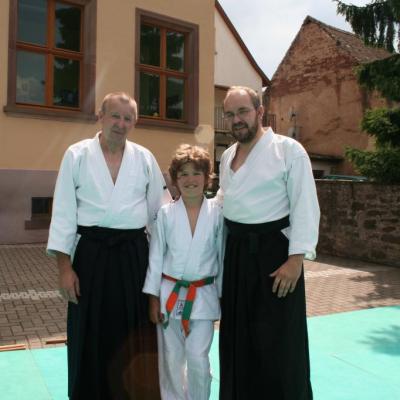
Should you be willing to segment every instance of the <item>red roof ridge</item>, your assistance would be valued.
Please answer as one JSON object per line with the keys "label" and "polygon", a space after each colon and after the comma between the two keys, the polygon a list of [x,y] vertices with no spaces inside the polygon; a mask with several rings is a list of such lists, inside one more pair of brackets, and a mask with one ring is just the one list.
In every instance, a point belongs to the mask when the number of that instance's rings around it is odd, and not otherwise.
{"label": "red roof ridge", "polygon": [[337,28],[320,21],[317,19],[308,15],[304,20],[300,28],[274,73],[272,80],[285,60],[286,60],[291,49],[298,38],[300,33],[305,25],[309,23],[314,23],[321,27],[331,39],[335,41],[338,47],[348,54],[359,64],[371,62],[380,59],[386,58],[391,56],[391,53],[384,49],[366,45],[360,37],[354,33]]}

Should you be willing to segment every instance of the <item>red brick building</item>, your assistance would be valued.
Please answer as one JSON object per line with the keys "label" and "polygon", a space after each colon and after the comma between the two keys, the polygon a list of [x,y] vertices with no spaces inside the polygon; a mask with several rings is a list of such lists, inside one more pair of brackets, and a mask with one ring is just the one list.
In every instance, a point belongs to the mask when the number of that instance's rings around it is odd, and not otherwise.
{"label": "red brick building", "polygon": [[265,96],[268,114],[275,114],[277,132],[294,137],[301,142],[308,152],[312,160],[314,172],[318,176],[335,173],[340,174],[354,174],[352,167],[344,158],[344,151],[347,146],[363,149],[373,148],[373,141],[367,134],[361,131],[360,122],[366,109],[387,105],[385,100],[379,97],[376,93],[370,94],[358,84],[355,72],[356,66],[386,57],[391,54],[382,49],[367,47],[356,35],[330,26],[308,16],[304,21],[298,33],[276,71]]}

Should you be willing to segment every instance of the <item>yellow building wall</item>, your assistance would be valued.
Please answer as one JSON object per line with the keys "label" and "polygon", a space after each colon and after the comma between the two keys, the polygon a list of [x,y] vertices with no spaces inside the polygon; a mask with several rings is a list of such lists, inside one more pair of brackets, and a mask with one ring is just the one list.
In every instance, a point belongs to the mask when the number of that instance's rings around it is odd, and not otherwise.
{"label": "yellow building wall", "polygon": [[[196,143],[208,146],[213,155],[214,139],[213,121],[214,113],[214,0],[118,0],[117,4],[109,0],[97,0],[96,76],[95,93],[96,109],[99,108],[104,95],[112,91],[125,91],[133,95],[135,78],[136,14],[137,8],[199,25],[199,125],[194,132],[168,130],[147,127],[135,129],[129,138],[151,150],[157,159],[162,170],[166,171],[172,154],[177,146],[182,143]],[[52,197],[57,173],[63,154],[69,145],[83,139],[93,137],[100,128],[100,124],[93,122],[66,122],[28,117],[12,116],[4,112],[3,108],[7,103],[9,15],[9,0],[2,0],[0,10],[0,113],[0,243],[21,243],[46,242],[48,233],[46,225],[49,221],[33,221],[31,201],[35,197]]]}
{"label": "yellow building wall", "polygon": [[[130,139],[150,149],[156,157],[162,170],[166,170],[171,154],[180,143],[197,143],[209,145],[209,150],[213,149],[214,57],[214,0],[135,0],[118,0],[118,6],[108,0],[97,0],[96,84],[96,109],[98,109],[102,99],[108,92],[122,90],[134,94],[135,64],[136,7],[199,25],[199,125],[195,133],[149,128],[137,128],[132,134]],[[64,122],[34,118],[25,118],[7,115],[0,109],[0,169],[57,170],[64,152],[69,145],[84,138],[92,137],[100,128],[98,124],[87,122]],[[3,1],[0,10],[0,59],[4,60],[1,67],[0,80],[0,103],[3,107],[7,102],[7,78],[9,6],[9,1]]]}

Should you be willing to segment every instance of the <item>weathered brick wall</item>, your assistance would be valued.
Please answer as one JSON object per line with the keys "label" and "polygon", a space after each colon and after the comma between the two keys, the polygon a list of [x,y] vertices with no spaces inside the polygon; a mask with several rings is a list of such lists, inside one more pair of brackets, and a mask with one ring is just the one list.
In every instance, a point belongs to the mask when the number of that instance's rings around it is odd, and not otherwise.
{"label": "weathered brick wall", "polygon": [[[358,61],[346,51],[316,23],[310,23],[303,26],[273,77],[271,86],[268,113],[276,115],[276,132],[288,135],[290,130],[295,124],[298,131],[297,138],[309,153],[332,156],[339,156],[343,157],[346,146],[362,149],[373,148],[373,141],[369,136],[361,131],[360,124],[365,109],[385,105],[384,101],[373,94],[369,94],[359,86],[354,71]],[[332,173],[353,174],[354,170],[349,162],[341,162]],[[291,111],[296,112],[296,118],[291,117]]]}
{"label": "weathered brick wall", "polygon": [[321,212],[320,235],[317,253],[341,256],[400,267],[400,185],[384,185],[362,182],[331,181],[317,180],[317,188]]}

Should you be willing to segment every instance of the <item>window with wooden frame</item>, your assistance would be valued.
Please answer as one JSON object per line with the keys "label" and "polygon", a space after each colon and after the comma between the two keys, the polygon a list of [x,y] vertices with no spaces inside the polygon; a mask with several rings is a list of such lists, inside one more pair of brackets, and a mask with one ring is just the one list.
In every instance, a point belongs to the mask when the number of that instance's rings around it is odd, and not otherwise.
{"label": "window with wooden frame", "polygon": [[96,0],[10,0],[9,55],[8,102],[4,108],[5,112],[13,114],[28,114],[51,118],[95,120],[94,100],[95,52]]}
{"label": "window with wooden frame", "polygon": [[138,124],[151,125],[181,129],[194,129],[198,123],[198,54],[199,50],[198,31],[198,26],[193,24],[141,10],[137,10],[136,27],[136,73],[135,96],[138,102],[139,114]]}

